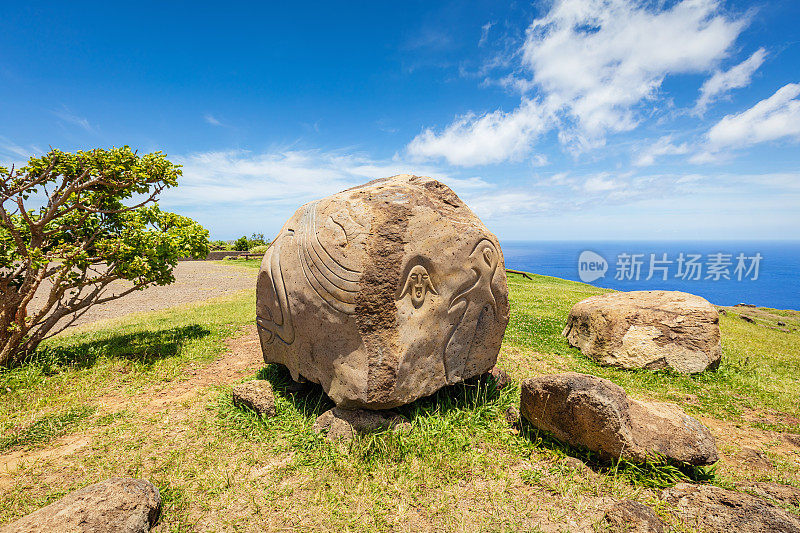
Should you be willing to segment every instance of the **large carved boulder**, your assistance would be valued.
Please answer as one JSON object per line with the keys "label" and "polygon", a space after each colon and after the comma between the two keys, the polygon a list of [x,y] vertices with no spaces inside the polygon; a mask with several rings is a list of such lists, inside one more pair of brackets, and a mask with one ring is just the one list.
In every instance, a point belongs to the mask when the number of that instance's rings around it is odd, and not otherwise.
{"label": "large carved boulder", "polygon": [[677,291],[634,291],[608,293],[588,298],[574,305],[570,312],[563,334],[571,345],[580,348],[584,354],[603,364],[629,369],[642,368],[655,370],[669,367],[681,373],[696,373],[718,366],[721,358],[721,347],[718,310],[706,300],[699,296]]}
{"label": "large carved boulder", "polygon": [[509,316],[508,294],[503,257],[497,239],[448,187],[431,178],[403,175],[376,180],[300,207],[284,226],[263,258],[257,284],[257,321],[265,362],[286,365],[295,380],[318,382],[337,405],[346,408],[386,409],[411,402],[443,387],[483,373],[494,366]]}

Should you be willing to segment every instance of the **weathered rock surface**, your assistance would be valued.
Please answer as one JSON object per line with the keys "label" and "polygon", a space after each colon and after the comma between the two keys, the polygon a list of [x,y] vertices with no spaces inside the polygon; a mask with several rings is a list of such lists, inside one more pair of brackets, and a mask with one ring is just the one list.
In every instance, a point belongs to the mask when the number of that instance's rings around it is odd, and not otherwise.
{"label": "weathered rock surface", "polygon": [[604,520],[611,530],[616,533],[665,533],[668,531],[664,523],[649,506],[630,500],[624,500],[614,504],[612,507],[607,510],[604,516]]}
{"label": "weathered rock surface", "polygon": [[709,465],[719,460],[714,438],[706,427],[673,404],[637,401],[628,397],[622,388],[608,380],[589,375],[576,373],[563,373],[527,379],[522,382],[520,411],[523,416],[536,427],[551,433],[561,441],[598,452],[604,459],[619,458],[640,462],[657,454],[673,460],[693,465]]}
{"label": "weathered rock surface", "polygon": [[603,364],[625,368],[663,369],[668,367],[682,373],[696,373],[718,366],[721,358],[721,349],[718,310],[706,300],[698,296],[676,291],[633,291],[609,293],[588,298],[574,305],[570,312],[563,334],[571,345],[580,348],[584,354]]}
{"label": "weathered rock surface", "polygon": [[668,503],[674,506],[679,517],[683,520],[684,526],[693,527],[700,531],[711,533],[728,533],[732,531],[739,533],[800,533],[800,517],[782,509],[762,499],[745,493],[727,490],[714,486],[681,483],[662,492],[662,498]]}
{"label": "weathered rock surface", "polygon": [[495,366],[487,373],[489,378],[493,381],[494,385],[497,390],[501,390],[510,385],[513,381],[509,373],[505,369],[501,367]]}
{"label": "weathered rock surface", "polygon": [[795,506],[800,507],[800,488],[788,485],[771,482],[737,482],[735,488],[748,492],[765,499],[772,500],[783,506]]}
{"label": "weathered rock surface", "polygon": [[234,405],[240,408],[245,407],[254,411],[259,415],[263,417],[270,417],[275,416],[276,410],[273,390],[271,384],[265,380],[254,380],[234,385],[232,393]]}
{"label": "weathered rock surface", "polygon": [[389,411],[378,411],[358,409],[350,410],[336,407],[325,412],[317,418],[312,428],[317,434],[327,430],[326,438],[333,441],[340,440],[351,440],[355,435],[375,432],[390,429],[400,431],[409,431],[411,426],[407,419],[396,413]]}
{"label": "weathered rock surface", "polygon": [[88,486],[67,495],[63,498],[18,520],[0,528],[1,533],[37,533],[42,532],[65,533],[88,532],[95,533],[137,533],[150,531],[158,517],[161,506],[161,499],[157,488],[146,480],[123,478],[110,478],[105,481]]}
{"label": "weathered rock surface", "polygon": [[265,362],[286,365],[296,381],[303,378],[320,384],[337,406],[350,408],[389,409],[431,394],[442,387],[479,375],[494,367],[509,315],[508,293],[502,253],[498,241],[462,201],[446,186],[430,178],[403,175],[373,181],[303,206],[286,223],[263,258],[257,284],[257,321]]}

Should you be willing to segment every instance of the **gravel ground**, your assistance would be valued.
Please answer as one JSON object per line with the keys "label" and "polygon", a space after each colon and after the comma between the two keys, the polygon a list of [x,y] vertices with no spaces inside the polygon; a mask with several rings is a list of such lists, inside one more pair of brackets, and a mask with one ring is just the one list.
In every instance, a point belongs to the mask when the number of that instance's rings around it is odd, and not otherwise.
{"label": "gravel ground", "polygon": [[[247,289],[254,290],[258,270],[254,269],[203,261],[181,261],[174,270],[176,280],[172,285],[151,287],[101,305],[93,306],[75,322],[74,326],[122,316],[133,313],[162,309],[234,293]],[[37,309],[47,296],[46,288],[36,294],[29,309]],[[110,285],[107,290],[119,292],[131,284],[120,281]]]}

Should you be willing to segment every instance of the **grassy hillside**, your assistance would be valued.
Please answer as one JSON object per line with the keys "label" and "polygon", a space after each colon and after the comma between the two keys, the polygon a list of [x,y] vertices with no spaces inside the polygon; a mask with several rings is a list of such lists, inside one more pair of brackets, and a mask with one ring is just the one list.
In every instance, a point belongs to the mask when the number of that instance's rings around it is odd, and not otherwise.
{"label": "grassy hillside", "polygon": [[[227,338],[243,335],[253,320],[253,293],[194,306],[130,317],[54,339],[27,366],[0,374],[0,524],[29,512],[76,488],[112,475],[144,476],[158,485],[166,503],[158,531],[221,531],[293,528],[346,531],[502,530],[582,531],[600,528],[602,513],[612,499],[633,498],[650,504],[675,523],[657,497],[657,489],[687,476],[731,487],[740,479],[769,479],[800,485],[800,319],[797,313],[762,310],[754,323],[743,321],[735,308],[722,317],[723,362],[719,369],[693,378],[666,372],[631,372],[599,367],[560,337],[570,306],[602,289],[539,275],[530,280],[510,274],[512,315],[498,363],[509,369],[516,382],[536,374],[573,370],[609,378],[637,397],[675,401],[712,428],[723,458],[715,471],[681,472],[669,465],[601,464],[587,453],[564,446],[526,426],[512,427],[505,420],[506,409],[519,403],[518,387],[496,391],[490,382],[475,381],[450,388],[399,410],[414,424],[410,435],[387,433],[359,438],[349,446],[332,445],[310,431],[315,418],[331,405],[319,389],[293,394],[286,391],[286,373],[273,366],[254,369],[236,379],[269,378],[275,386],[278,416],[265,422],[232,406],[229,381],[196,377],[216,376]],[[237,263],[256,267],[257,260]]]}

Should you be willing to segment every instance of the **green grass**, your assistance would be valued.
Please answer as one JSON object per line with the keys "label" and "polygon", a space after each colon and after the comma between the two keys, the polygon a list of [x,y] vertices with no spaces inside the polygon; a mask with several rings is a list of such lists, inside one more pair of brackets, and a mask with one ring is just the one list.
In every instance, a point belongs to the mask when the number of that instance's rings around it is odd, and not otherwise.
{"label": "green grass", "polygon": [[64,412],[41,417],[32,424],[17,431],[12,431],[0,438],[0,452],[18,446],[41,445],[47,443],[56,437],[62,435],[71,429],[77,427],[79,423],[94,413],[96,409],[91,406],[71,408]]}
{"label": "green grass", "polygon": [[[346,445],[331,443],[312,431],[313,420],[332,405],[319,387],[290,393],[287,371],[270,364],[248,378],[269,379],[276,393],[277,416],[267,420],[233,406],[229,383],[203,389],[199,395],[161,409],[136,409],[144,402],[175,385],[217,357],[225,349],[223,341],[253,321],[253,294],[244,293],[204,304],[140,315],[53,339],[22,367],[0,373],[0,452],[44,449],[61,436],[84,431],[92,444],[67,458],[45,458],[23,465],[13,475],[14,485],[0,495],[0,523],[26,513],[80,486],[115,474],[150,478],[161,490],[165,509],[157,531],[282,529],[365,531],[475,530],[480,531],[550,530],[575,519],[585,525],[597,524],[607,499],[635,498],[658,507],[657,489],[684,480],[730,484],[751,474],[727,463],[718,469],[687,469],[658,460],[642,465],[603,462],[589,451],[572,448],[524,423],[510,427],[505,412],[519,403],[518,385],[498,390],[491,379],[472,379],[397,410],[413,424],[411,433],[386,431],[358,437]],[[511,316],[499,363],[509,369],[516,383],[530,375],[571,370],[607,377],[638,397],[677,401],[689,412],[718,420],[732,420],[754,431],[798,432],[800,385],[798,333],[745,322],[732,312],[722,319],[723,361],[718,370],[693,377],[667,372],[627,371],[599,366],[568,345],[560,333],[573,303],[604,290],[541,275],[529,280],[510,273]],[[760,478],[800,484],[798,468],[789,457]],[[224,262],[250,268],[260,264],[259,260]],[[736,439],[719,443],[722,449],[738,449]],[[741,414],[757,414],[751,423],[742,421]],[[591,468],[576,468],[575,457]]]}

